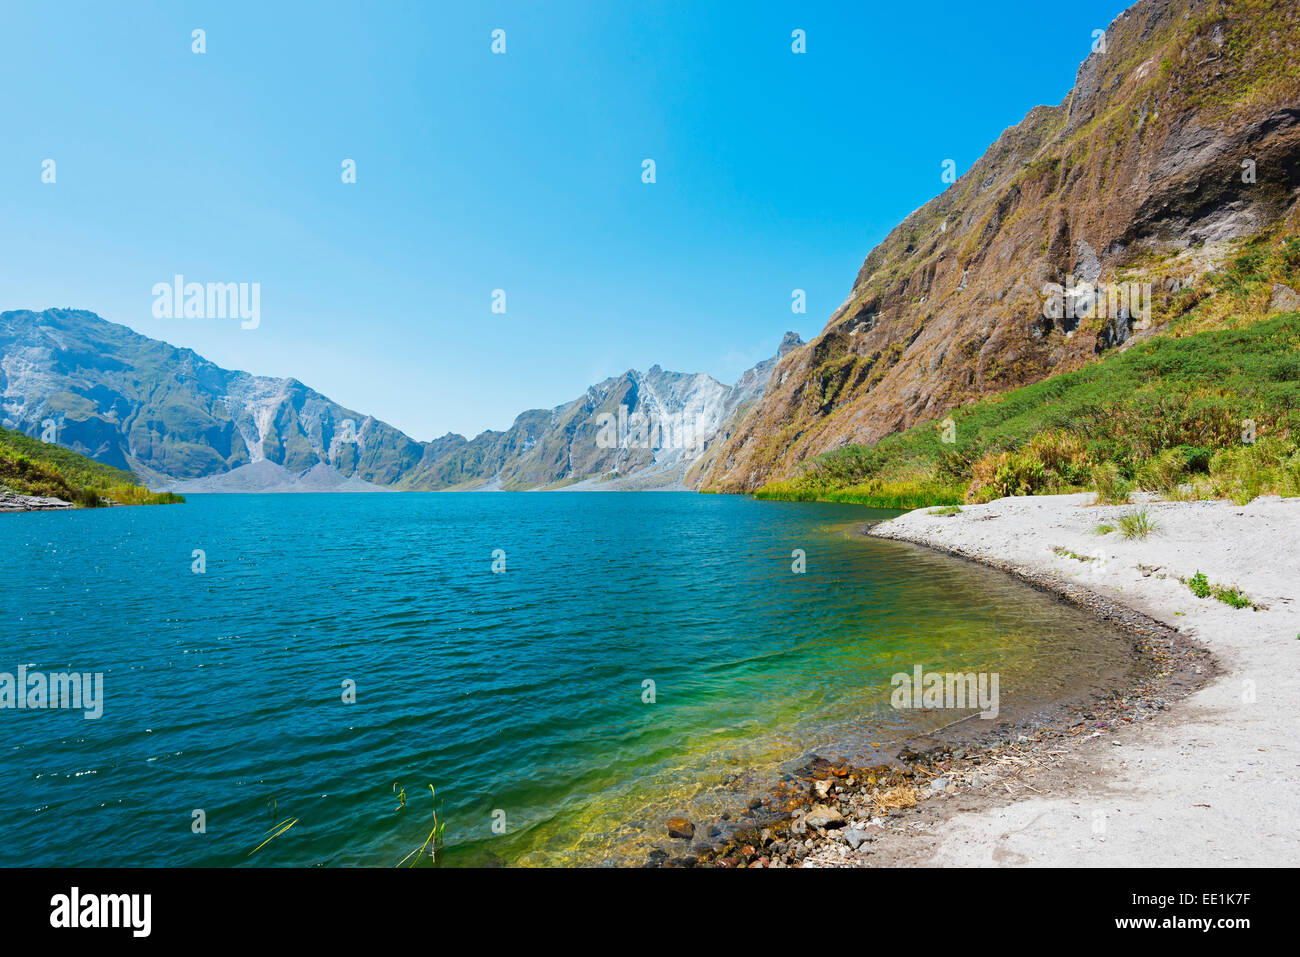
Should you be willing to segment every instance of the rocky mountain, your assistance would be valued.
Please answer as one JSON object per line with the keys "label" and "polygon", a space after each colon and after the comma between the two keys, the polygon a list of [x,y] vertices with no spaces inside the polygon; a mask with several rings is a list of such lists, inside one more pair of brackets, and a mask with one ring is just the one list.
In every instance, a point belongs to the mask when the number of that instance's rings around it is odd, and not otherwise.
{"label": "rocky mountain", "polygon": [[850,444],[867,444],[917,423],[940,419],[957,406],[1063,372],[1158,332],[1158,324],[1191,306],[1188,281],[1218,266],[1244,237],[1300,228],[1300,6],[1292,0],[1141,0],[1111,23],[1079,70],[1074,88],[1059,106],[1037,106],[940,195],[909,216],[868,255],[847,297],[814,341],[785,355],[761,400],[710,458],[701,484],[712,490],[743,491],[796,474],[815,455]]}
{"label": "rocky mountain", "polygon": [[0,414],[3,424],[137,474],[153,487],[215,475],[265,460],[296,476],[322,463],[344,475],[383,485],[393,485],[424,454],[422,445],[383,422],[340,406],[294,379],[272,379],[220,368],[197,354],[138,334],[86,311],[53,309],[42,312],[19,311],[0,313]]}
{"label": "rocky mountain", "polygon": [[330,491],[569,487],[618,489],[681,488],[699,478],[697,464],[711,453],[761,395],[780,357],[803,343],[790,332],[774,357],[747,371],[733,387],[705,375],[668,372],[656,366],[644,373],[633,370],[590,387],[584,395],[555,409],[524,411],[507,431],[488,431],[472,439],[453,434],[421,443],[382,421],[342,407],[294,379],[274,379],[221,368],[191,351],[153,340],[83,310],[0,312],[0,417],[2,424],[139,475],[153,487],[187,491]]}

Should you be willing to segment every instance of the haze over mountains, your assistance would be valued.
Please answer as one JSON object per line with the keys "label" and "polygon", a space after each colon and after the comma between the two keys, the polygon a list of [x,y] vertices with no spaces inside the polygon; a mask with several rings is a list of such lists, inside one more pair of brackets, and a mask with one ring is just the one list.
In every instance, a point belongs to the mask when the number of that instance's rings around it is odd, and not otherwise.
{"label": "haze over mountains", "polygon": [[684,488],[699,481],[697,468],[761,395],[780,356],[803,343],[788,332],[777,354],[746,372],[733,387],[705,375],[670,372],[655,366],[645,373],[633,370],[591,386],[583,395],[555,409],[524,411],[507,431],[488,431],[470,440],[453,433],[422,443],[376,418],[342,407],[293,378],[277,379],[220,368],[194,352],[145,337],[84,310],[0,312],[0,421],[37,438],[49,434],[57,444],[134,473],[154,488],[181,491],[306,491],[581,488],[624,489]]}

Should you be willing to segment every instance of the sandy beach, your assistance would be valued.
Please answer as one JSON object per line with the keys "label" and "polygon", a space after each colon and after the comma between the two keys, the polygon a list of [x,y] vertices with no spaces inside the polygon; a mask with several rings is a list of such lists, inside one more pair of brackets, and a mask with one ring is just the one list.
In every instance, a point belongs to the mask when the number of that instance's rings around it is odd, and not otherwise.
{"label": "sandy beach", "polygon": [[[1300,579],[1300,499],[1261,498],[1244,507],[1227,502],[1149,502],[1119,507],[1094,507],[1088,494],[1003,499],[943,516],[922,508],[872,528],[872,535],[921,544],[1018,573],[1061,592],[1083,590],[1163,623],[1208,650],[1218,671],[1200,687],[1151,718],[1048,745],[1026,746],[1030,775],[1017,768],[1021,788],[997,788],[996,774],[951,774],[949,784],[922,802],[912,822],[896,822],[856,854],[834,839],[820,842],[804,864],[901,864],[973,866],[1003,865],[1168,866],[1289,865],[1300,863],[1300,750],[1294,737],[1300,728],[1300,603],[1295,602]],[[1213,597],[1197,598],[1183,581],[1199,571],[1213,584],[1239,588],[1257,607],[1235,608]],[[1143,506],[1157,525],[1145,540],[1126,540],[1118,531],[1099,535],[1097,528]]]}

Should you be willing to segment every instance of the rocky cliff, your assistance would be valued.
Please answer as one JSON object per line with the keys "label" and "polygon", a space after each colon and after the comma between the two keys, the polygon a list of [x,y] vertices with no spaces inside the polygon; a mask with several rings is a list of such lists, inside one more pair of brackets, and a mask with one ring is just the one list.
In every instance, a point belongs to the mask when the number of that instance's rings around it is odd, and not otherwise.
{"label": "rocky cliff", "polygon": [[[868,255],[846,299],[817,338],[783,357],[763,398],[713,455],[703,477],[704,488],[739,492],[796,474],[809,458],[847,444],[867,444],[969,402],[1075,368],[1151,334],[1181,307],[1177,296],[1189,279],[1217,265],[1236,240],[1274,229],[1296,230],[1300,179],[1300,6],[1292,0],[1142,0],[1116,19],[1078,71],[1075,87],[1059,106],[1037,106],[946,191],[914,212]],[[1136,281],[1138,306],[1106,291]],[[1064,309],[1044,308],[1052,285],[1064,290]]]}

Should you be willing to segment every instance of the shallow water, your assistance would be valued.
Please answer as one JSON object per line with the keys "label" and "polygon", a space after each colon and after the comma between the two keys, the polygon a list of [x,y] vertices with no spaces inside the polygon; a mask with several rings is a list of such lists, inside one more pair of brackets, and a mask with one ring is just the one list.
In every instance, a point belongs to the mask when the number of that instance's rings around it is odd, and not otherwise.
{"label": "shallow water", "polygon": [[[104,672],[105,713],[96,721],[72,711],[0,709],[0,865],[392,865],[425,842],[432,824],[434,783],[446,825],[445,863],[635,863],[658,838],[667,814],[713,814],[738,800],[722,779],[737,773],[756,792],[815,752],[865,757],[972,712],[891,709],[889,676],[914,669],[999,673],[1001,718],[1033,712],[1055,699],[1112,686],[1125,667],[1125,642],[1081,613],[998,573],[909,546],[852,534],[854,523],[891,514],[854,506],[678,494],[537,493],[517,494],[195,495],[183,506],[0,515],[0,670]],[[299,822],[250,856],[275,822]],[[806,551],[807,573],[791,572],[793,549]],[[193,549],[207,553],[204,574],[191,571]],[[495,549],[505,550],[505,573],[492,573]],[[344,703],[344,682],[356,682],[356,703]],[[194,833],[196,810],[203,811],[207,833]],[[399,812],[395,784],[408,796]]]}

